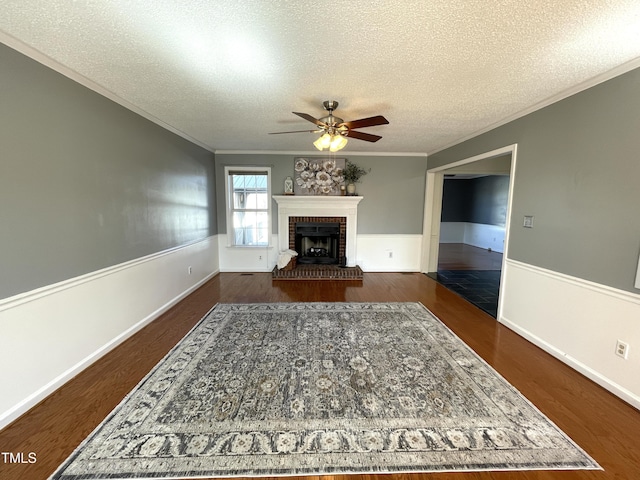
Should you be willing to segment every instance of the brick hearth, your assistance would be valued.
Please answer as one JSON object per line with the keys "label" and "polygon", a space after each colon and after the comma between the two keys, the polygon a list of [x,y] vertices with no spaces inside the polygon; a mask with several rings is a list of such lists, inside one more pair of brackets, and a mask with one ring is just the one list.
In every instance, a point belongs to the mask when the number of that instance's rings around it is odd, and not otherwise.
{"label": "brick hearth", "polygon": [[340,267],[336,265],[323,265],[311,264],[309,265],[297,265],[294,269],[290,270],[274,268],[272,275],[273,280],[331,280],[354,281],[362,282],[363,278],[363,272],[359,266],[351,267]]}

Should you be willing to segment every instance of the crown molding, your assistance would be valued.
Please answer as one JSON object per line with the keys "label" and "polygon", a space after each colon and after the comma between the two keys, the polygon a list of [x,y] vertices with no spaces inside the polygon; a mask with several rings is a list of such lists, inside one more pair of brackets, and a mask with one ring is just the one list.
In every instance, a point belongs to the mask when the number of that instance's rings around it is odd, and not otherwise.
{"label": "crown molding", "polygon": [[589,79],[579,84],[541,101],[529,107],[475,132],[436,149],[427,153],[427,156],[435,154],[459,144],[518,119],[536,111],[558,102],[564,99],[612,79],[640,67],[640,56],[603,73]]}
{"label": "crown molding", "polygon": [[315,157],[320,156],[324,157],[329,156],[341,158],[348,156],[362,156],[383,157],[387,156],[396,157],[427,157],[427,153],[417,152],[348,152],[342,151],[335,153],[325,153],[317,151],[292,151],[246,150],[215,150],[213,154],[226,155],[286,155]]}
{"label": "crown molding", "polygon": [[192,137],[119,96],[115,93],[111,91],[74,70],[61,64],[42,52],[28,45],[5,32],[0,31],[0,42],[24,55],[91,90],[148,120],[194,144],[204,149],[213,153],[214,151],[211,147]]}
{"label": "crown molding", "polygon": [[[285,155],[318,155],[317,151],[304,151],[230,150],[216,150],[210,146],[194,138],[128,101],[111,91],[74,70],[61,64],[42,52],[28,45],[5,32],[0,31],[0,42],[45,66],[59,73],[167,130],[202,148],[215,154],[231,155],[236,154]],[[490,125],[429,152],[350,152],[340,155],[359,156],[427,157],[464,142],[536,111],[623,74],[640,67],[640,56],[546,99]]]}

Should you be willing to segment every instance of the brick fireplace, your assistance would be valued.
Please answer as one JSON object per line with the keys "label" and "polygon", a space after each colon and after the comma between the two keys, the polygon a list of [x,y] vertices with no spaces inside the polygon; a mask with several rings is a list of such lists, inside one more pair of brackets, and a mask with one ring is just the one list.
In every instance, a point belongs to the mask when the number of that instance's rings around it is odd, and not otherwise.
{"label": "brick fireplace", "polygon": [[[304,196],[274,195],[273,199],[278,203],[278,245],[280,250],[292,249],[298,251],[300,257],[314,257],[317,252],[309,252],[309,248],[320,249],[316,260],[308,263],[332,263],[339,264],[343,263],[347,266],[356,266],[357,209],[358,203],[364,198],[353,196]],[[310,237],[322,238],[315,243],[311,240],[306,247],[296,246],[296,224],[303,224]],[[333,250],[329,259],[322,249]],[[337,225],[338,229],[337,233],[333,233],[331,225]]]}

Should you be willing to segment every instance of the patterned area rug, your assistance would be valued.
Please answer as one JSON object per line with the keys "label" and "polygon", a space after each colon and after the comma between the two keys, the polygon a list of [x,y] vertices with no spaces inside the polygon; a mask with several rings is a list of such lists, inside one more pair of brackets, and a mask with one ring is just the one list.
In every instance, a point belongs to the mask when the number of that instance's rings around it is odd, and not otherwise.
{"label": "patterned area rug", "polygon": [[247,476],[315,474],[548,469],[599,469],[598,465],[423,306],[416,303],[329,303],[285,304],[217,305],[128,396],[54,474],[53,479],[152,478],[198,478],[212,476]]}

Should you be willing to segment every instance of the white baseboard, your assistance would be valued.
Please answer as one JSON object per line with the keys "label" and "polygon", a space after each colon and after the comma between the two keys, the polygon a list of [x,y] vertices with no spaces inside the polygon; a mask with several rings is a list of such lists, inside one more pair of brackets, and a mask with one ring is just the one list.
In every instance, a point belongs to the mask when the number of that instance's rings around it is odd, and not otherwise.
{"label": "white baseboard", "polygon": [[0,341],[0,364],[7,366],[0,371],[0,382],[7,387],[0,400],[0,429],[6,426],[87,367],[152,321],[218,273],[217,241],[214,236],[202,241],[158,253],[22,294],[0,301],[0,323],[2,330]]}
{"label": "white baseboard", "polygon": [[627,389],[611,381],[593,369],[571,357],[557,348],[540,338],[521,328],[516,324],[507,319],[502,317],[501,322],[512,330],[543,350],[579,372],[585,376],[635,407],[640,410],[640,397],[627,390]]}
{"label": "white baseboard", "polygon": [[[499,321],[517,333],[638,409],[640,405],[640,332],[637,325],[640,318],[640,295],[624,291],[508,259],[505,263],[505,282],[502,294],[502,314]],[[615,355],[616,340],[623,340],[631,346],[626,360]]]}

